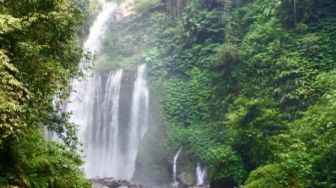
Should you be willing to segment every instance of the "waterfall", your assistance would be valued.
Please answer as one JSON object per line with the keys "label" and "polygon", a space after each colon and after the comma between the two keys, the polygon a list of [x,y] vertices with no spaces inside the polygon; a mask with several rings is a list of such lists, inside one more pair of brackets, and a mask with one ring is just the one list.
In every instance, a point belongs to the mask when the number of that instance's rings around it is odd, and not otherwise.
{"label": "waterfall", "polygon": [[86,62],[86,58],[83,57],[87,56],[95,60],[95,54],[96,56],[99,51],[101,46],[101,40],[104,35],[107,31],[108,25],[113,19],[117,7],[116,3],[104,2],[103,6],[100,12],[90,28],[89,34],[86,41],[84,42],[83,49],[84,53],[83,56],[82,61],[79,66],[83,73],[87,76],[92,73],[91,72],[92,64]]}
{"label": "waterfall", "polygon": [[80,126],[80,130],[79,139],[84,143],[85,164],[84,168],[87,176],[91,178],[96,177],[115,177],[115,168],[108,164],[115,164],[116,157],[110,157],[115,152],[118,147],[118,133],[119,125],[118,121],[119,115],[119,99],[120,95],[121,79],[123,71],[119,70],[115,72],[111,72],[106,75],[95,75],[92,80],[88,81],[96,84],[93,87],[94,92],[89,92],[84,98],[89,99],[75,105],[77,108],[73,110],[72,120],[73,118]]}
{"label": "waterfall", "polygon": [[203,185],[205,184],[205,180],[207,175],[207,170],[206,166],[203,165],[199,162],[197,162],[196,169],[196,176],[197,180],[196,178],[197,182],[196,183],[198,186]]}
{"label": "waterfall", "polygon": [[99,50],[100,46],[100,40],[101,38],[105,33],[107,29],[107,24],[111,19],[112,21],[112,15],[114,11],[117,7],[116,4],[112,3],[104,3],[102,10],[101,10],[90,29],[89,35],[87,39],[84,44],[84,48],[85,50],[89,50],[90,52],[95,53]]}
{"label": "waterfall", "polygon": [[145,75],[146,65],[144,64],[138,67],[137,75],[137,79],[135,80],[132,100],[131,113],[130,127],[129,142],[128,147],[129,151],[128,156],[124,159],[129,160],[124,164],[128,164],[124,167],[127,169],[129,179],[133,175],[135,168],[135,162],[137,154],[138,149],[138,145],[141,139],[144,135],[146,131],[148,126],[149,106],[149,93],[146,79]]}
{"label": "waterfall", "polygon": [[177,185],[178,184],[177,179],[177,160],[182,150],[182,147],[180,147],[175,155],[173,159],[173,175],[172,173],[173,180],[173,184]]}
{"label": "waterfall", "polygon": [[[149,92],[146,79],[146,64],[139,66],[137,70],[137,76],[132,86],[132,91],[123,89],[128,87],[123,80],[130,80],[123,69],[103,72],[98,72],[92,71],[91,74],[84,74],[85,78],[81,80],[73,80],[72,85],[73,91],[70,96],[70,99],[66,107],[66,111],[72,113],[69,121],[79,125],[78,133],[78,138],[83,144],[82,148],[84,156],[84,172],[88,178],[102,178],[131,179],[135,170],[135,163],[138,151],[139,142],[144,135],[148,127],[149,105]],[[107,26],[112,17],[116,6],[111,3],[105,3],[102,9],[91,28],[88,38],[84,44],[84,48],[95,54],[100,51],[100,40],[107,30]],[[133,92],[131,100],[127,98],[128,92]],[[130,109],[127,115],[120,109]],[[120,121],[126,117],[128,121]],[[80,68],[84,68],[84,61]],[[127,102],[121,104],[122,100]]]}

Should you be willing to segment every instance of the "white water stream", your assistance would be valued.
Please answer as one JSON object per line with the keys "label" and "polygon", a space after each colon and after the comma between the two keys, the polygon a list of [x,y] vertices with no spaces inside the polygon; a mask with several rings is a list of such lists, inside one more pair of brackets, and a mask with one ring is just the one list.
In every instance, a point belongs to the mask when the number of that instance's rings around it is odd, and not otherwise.
{"label": "white water stream", "polygon": [[199,162],[197,162],[196,169],[196,185],[201,186],[199,185],[204,185],[206,182],[207,170],[206,166],[203,165]]}
{"label": "white water stream", "polygon": [[[148,127],[149,107],[149,92],[145,75],[146,66],[144,64],[138,67],[137,75],[137,79],[135,80],[132,100],[131,113],[129,139],[128,147],[129,151],[126,161],[135,161],[137,156],[138,148],[140,140],[144,135]],[[125,167],[129,173],[128,176],[130,176],[134,173],[135,169],[135,162],[131,163],[127,163]]]}
{"label": "white water stream", "polygon": [[175,155],[173,159],[173,176],[172,174],[173,179],[173,183],[174,185],[178,185],[177,178],[177,160],[182,150],[182,147],[180,147]]}

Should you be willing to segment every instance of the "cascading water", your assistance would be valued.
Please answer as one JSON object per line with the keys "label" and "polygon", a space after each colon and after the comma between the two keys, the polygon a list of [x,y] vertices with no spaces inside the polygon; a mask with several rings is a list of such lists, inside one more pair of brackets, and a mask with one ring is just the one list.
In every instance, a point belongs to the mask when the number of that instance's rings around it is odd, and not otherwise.
{"label": "cascading water", "polygon": [[203,165],[199,162],[197,162],[196,169],[196,181],[197,181],[196,183],[198,186],[203,185],[206,183],[207,170],[206,166]]}
{"label": "cascading water", "polygon": [[178,184],[177,179],[177,160],[182,150],[182,147],[180,147],[175,155],[173,159],[173,172],[172,176],[173,180],[173,184],[176,185]]}
{"label": "cascading water", "polygon": [[128,151],[129,151],[128,155],[125,159],[125,167],[128,174],[126,176],[130,178],[133,174],[135,169],[135,163],[133,162],[127,163],[126,161],[135,161],[137,155],[138,149],[138,145],[140,141],[141,137],[143,137],[146,131],[148,126],[149,106],[149,93],[146,79],[145,75],[146,65],[144,64],[138,67],[138,75],[136,81],[135,79],[131,110],[130,130],[128,147]]}
{"label": "cascading water", "polygon": [[95,53],[99,50],[100,46],[100,42],[101,38],[105,33],[107,29],[107,24],[111,19],[111,17],[113,13],[117,7],[116,4],[112,3],[104,3],[104,4],[101,11],[98,15],[92,26],[91,25],[89,35],[88,37],[84,44],[84,48],[85,50],[89,50],[91,53]]}
{"label": "cascading water", "polygon": [[[146,65],[139,65],[137,73],[137,77],[132,87],[133,95],[132,100],[125,98],[126,92],[122,89],[126,87],[123,81],[127,75],[124,70],[116,70],[104,72],[91,72],[91,76],[81,80],[74,80],[72,86],[75,92],[71,93],[70,101],[65,110],[72,113],[70,121],[79,125],[78,137],[83,144],[83,150],[85,157],[84,171],[88,178],[104,178],[131,179],[135,169],[135,163],[140,140],[144,135],[148,127],[149,105],[149,92],[146,79]],[[95,54],[99,51],[101,38],[107,30],[107,24],[112,17],[116,6],[110,3],[106,3],[103,7],[95,22],[90,29],[90,33],[87,40],[84,45],[84,48]],[[124,106],[130,106],[129,114],[122,113],[121,109],[127,108]],[[129,119],[126,121],[122,121],[125,117]],[[127,101],[123,104],[121,101]]]}
{"label": "cascading water", "polygon": [[84,100],[72,102],[67,108],[73,112],[70,120],[80,125],[79,134],[78,136],[84,145],[85,162],[84,169],[87,176],[91,178],[96,177],[115,177],[115,172],[112,166],[116,161],[111,155],[117,146],[114,140],[118,140],[118,132],[119,124],[118,120],[119,114],[119,104],[122,70],[118,70],[118,71],[105,74],[94,74],[93,77],[82,82],[84,87],[81,87],[76,94],[80,94]]}

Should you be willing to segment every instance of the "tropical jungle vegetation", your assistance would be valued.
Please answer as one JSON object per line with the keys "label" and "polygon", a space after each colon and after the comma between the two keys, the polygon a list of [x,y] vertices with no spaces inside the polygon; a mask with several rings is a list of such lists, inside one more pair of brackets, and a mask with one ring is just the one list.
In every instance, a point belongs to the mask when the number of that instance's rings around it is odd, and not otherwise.
{"label": "tropical jungle vegetation", "polygon": [[[184,146],[188,153],[209,166],[209,180],[212,188],[232,187],[243,185],[247,188],[318,187],[325,188],[336,187],[336,10],[336,0],[138,0],[134,5],[135,14],[111,26],[103,43],[101,64],[95,68],[101,70],[125,66],[134,63],[147,63],[151,87],[159,99],[166,129],[168,147]],[[69,84],[71,79],[79,75],[78,66],[82,53],[81,44],[88,27],[80,27],[81,23],[87,25],[90,19],[89,1],[81,0],[0,0],[0,187],[90,187],[80,168],[82,161],[75,149],[78,144],[75,134],[76,126],[68,122],[69,114],[62,112],[60,104],[67,99],[70,89]],[[57,143],[43,139],[41,129],[43,125],[60,134],[65,144]]]}
{"label": "tropical jungle vegetation", "polygon": [[[193,156],[209,165],[211,187],[232,187],[242,185],[247,188],[290,187],[336,187],[336,140],[335,87],[336,1],[331,0],[148,0],[135,3],[136,15],[112,27],[111,32],[107,34],[107,41],[116,41],[112,43],[106,43],[104,54],[116,57],[118,62],[146,62],[149,70],[149,75],[153,89],[160,99],[160,105],[166,124],[168,144],[176,147],[181,145]],[[132,50],[122,47],[128,44],[136,48]]]}
{"label": "tropical jungle vegetation", "polygon": [[[0,187],[89,187],[89,184],[80,168],[82,161],[81,157],[75,152],[77,141],[75,134],[75,126],[68,122],[68,114],[61,112],[59,102],[54,102],[65,100],[69,92],[69,85],[70,79],[77,75],[77,68],[82,52],[77,30],[82,22],[82,14],[75,1],[59,0],[41,0],[27,1],[1,0],[0,5],[0,138]],[[63,136],[65,145],[43,139],[41,128],[43,124]]]}

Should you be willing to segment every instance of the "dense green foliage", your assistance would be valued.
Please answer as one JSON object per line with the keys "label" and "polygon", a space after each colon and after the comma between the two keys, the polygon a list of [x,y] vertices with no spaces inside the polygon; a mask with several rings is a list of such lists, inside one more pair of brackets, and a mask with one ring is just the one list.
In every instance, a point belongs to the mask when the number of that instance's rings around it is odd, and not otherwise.
{"label": "dense green foliage", "polygon": [[[77,140],[75,136],[75,126],[67,121],[68,115],[60,111],[60,104],[68,96],[70,79],[76,75],[78,64],[82,53],[80,44],[77,37],[77,31],[82,18],[81,13],[77,6],[79,1],[74,2],[63,0],[51,0],[17,1],[5,0],[0,2],[0,137],[0,187],[89,187],[88,183],[80,169],[81,159],[75,151]],[[43,139],[41,132],[41,126],[45,126],[61,135],[67,145],[59,144]]]}
{"label": "dense green foliage", "polygon": [[145,47],[142,51],[143,61],[147,62],[152,85],[161,97],[162,110],[166,120],[169,144],[173,147],[183,145],[190,155],[208,164],[210,169],[210,182],[213,187],[230,187],[242,184],[248,187],[336,187],[335,138],[335,89],[333,85],[335,77],[336,42],[336,2],[332,0],[304,0],[300,1],[282,0],[166,0],[159,3],[147,0],[143,9],[139,6],[139,15],[133,19],[145,23],[143,28],[136,26],[142,24],[131,24],[137,32],[147,31]]}
{"label": "dense green foliage", "polygon": [[[100,57],[100,69],[122,66],[131,63],[147,63],[149,79],[156,96],[161,99],[160,104],[165,120],[168,144],[173,151],[180,146],[193,158],[209,165],[211,187],[231,187],[242,185],[249,188],[264,187],[336,187],[336,88],[334,84],[336,80],[336,0],[160,0],[143,0],[136,3],[134,7],[138,14],[110,27],[105,39]],[[0,187],[89,187],[78,167],[83,163],[74,150],[76,146],[75,126],[67,122],[68,114],[60,112],[60,105],[52,103],[62,102],[68,95],[69,81],[76,73],[81,53],[76,36],[81,17],[76,5],[87,11],[88,1],[38,0],[25,2],[0,0]],[[61,135],[67,146],[42,139],[40,128],[43,124]],[[88,21],[88,12],[83,12]],[[148,174],[155,176],[156,170]],[[163,161],[155,159],[158,164]]]}

